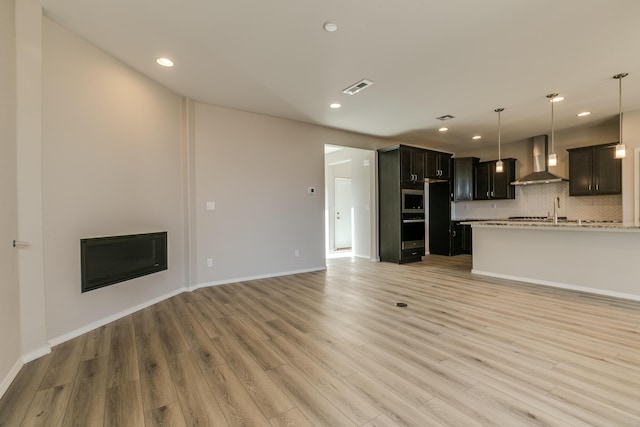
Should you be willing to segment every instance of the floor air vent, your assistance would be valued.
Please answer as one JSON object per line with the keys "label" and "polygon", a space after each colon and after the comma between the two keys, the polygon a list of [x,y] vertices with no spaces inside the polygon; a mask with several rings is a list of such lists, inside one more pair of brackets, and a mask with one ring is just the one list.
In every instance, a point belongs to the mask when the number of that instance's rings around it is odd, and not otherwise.
{"label": "floor air vent", "polygon": [[370,86],[374,83],[373,81],[366,79],[364,79],[344,89],[342,92],[346,94],[353,95],[361,91]]}

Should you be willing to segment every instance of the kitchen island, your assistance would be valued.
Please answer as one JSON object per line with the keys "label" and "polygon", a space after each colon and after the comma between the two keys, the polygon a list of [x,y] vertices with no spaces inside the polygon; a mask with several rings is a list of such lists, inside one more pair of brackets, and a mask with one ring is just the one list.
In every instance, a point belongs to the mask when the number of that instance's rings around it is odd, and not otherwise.
{"label": "kitchen island", "polygon": [[570,221],[554,223],[550,221],[534,221],[530,222],[501,220],[471,222],[473,237],[473,274],[490,276],[635,300],[640,300],[640,226],[616,223],[596,222],[581,223]]}

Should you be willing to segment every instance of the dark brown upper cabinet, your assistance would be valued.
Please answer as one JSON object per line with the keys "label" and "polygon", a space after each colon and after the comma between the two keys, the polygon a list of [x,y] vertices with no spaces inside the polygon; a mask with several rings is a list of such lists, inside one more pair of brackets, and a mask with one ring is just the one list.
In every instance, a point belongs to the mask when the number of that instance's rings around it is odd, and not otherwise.
{"label": "dark brown upper cabinet", "polygon": [[451,154],[428,150],[426,152],[425,174],[427,178],[442,179],[449,179],[451,175]]}
{"label": "dark brown upper cabinet", "polygon": [[569,155],[569,196],[607,195],[614,194],[621,194],[622,190],[622,159],[615,159],[615,147],[616,143],[606,144],[572,149],[568,149]]}
{"label": "dark brown upper cabinet", "polygon": [[478,163],[475,176],[475,187],[474,200],[481,200],[506,199],[516,199],[515,188],[511,183],[515,180],[516,159],[510,158],[506,159],[502,159],[503,163],[503,173],[496,173],[495,170],[496,161],[488,161]]}
{"label": "dark brown upper cabinet", "polygon": [[453,201],[469,201],[474,200],[475,184],[475,170],[479,162],[479,159],[474,157],[466,157],[462,158],[453,158]]}
{"label": "dark brown upper cabinet", "polygon": [[403,182],[420,183],[424,182],[425,176],[425,150],[408,146],[400,146],[400,169],[401,179]]}

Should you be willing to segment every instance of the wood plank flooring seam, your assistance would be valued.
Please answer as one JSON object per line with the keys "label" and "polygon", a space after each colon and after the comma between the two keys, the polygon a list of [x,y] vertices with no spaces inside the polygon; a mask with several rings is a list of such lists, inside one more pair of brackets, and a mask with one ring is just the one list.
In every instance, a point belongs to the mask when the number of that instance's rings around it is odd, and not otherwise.
{"label": "wood plank flooring seam", "polygon": [[[382,427],[393,425],[439,426],[534,425],[563,426],[640,427],[640,302],[470,274],[471,257],[425,256],[422,262],[400,265],[345,259],[328,260],[326,271],[239,282],[182,293],[54,347],[51,354],[25,365],[0,401],[0,425],[58,425],[210,425],[326,425]],[[396,300],[410,303],[406,309],[393,306]]]}

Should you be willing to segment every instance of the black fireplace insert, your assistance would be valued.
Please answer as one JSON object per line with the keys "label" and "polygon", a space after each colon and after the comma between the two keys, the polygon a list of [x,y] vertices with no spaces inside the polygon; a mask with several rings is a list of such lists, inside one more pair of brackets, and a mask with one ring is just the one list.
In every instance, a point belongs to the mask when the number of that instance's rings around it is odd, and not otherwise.
{"label": "black fireplace insert", "polygon": [[142,276],[168,269],[167,256],[167,232],[150,233],[81,239],[81,292],[85,292]]}

